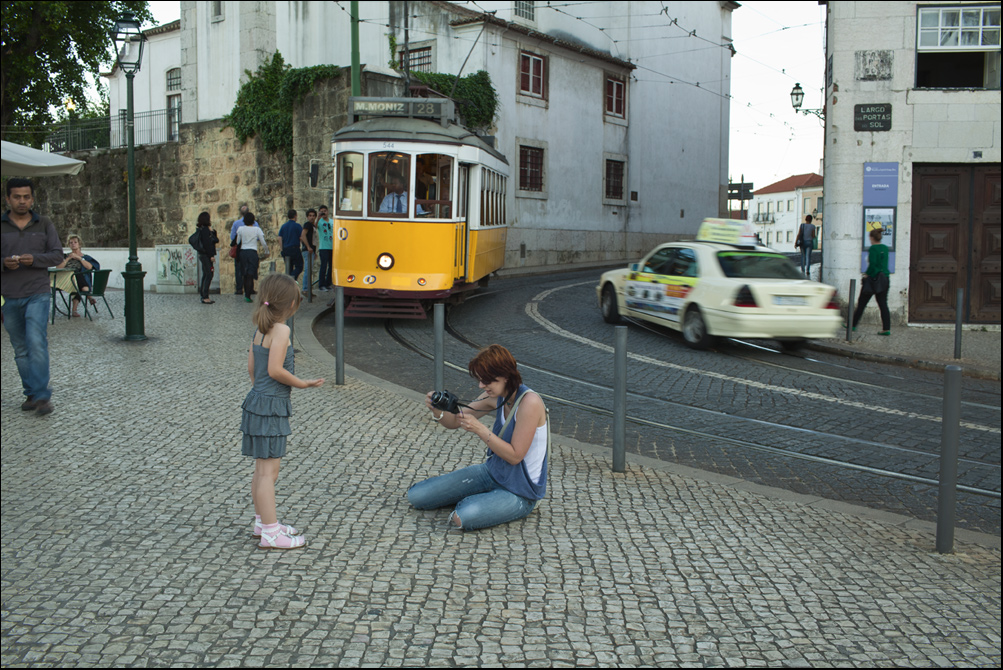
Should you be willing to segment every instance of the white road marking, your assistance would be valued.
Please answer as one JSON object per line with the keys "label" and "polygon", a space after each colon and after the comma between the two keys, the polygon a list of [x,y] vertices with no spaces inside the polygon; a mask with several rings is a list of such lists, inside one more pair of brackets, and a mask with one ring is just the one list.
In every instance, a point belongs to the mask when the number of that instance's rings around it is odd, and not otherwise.
{"label": "white road marking", "polygon": [[[668,362],[642,355],[628,352],[628,357],[642,363],[733,383],[764,391],[791,395],[826,402],[834,403],[858,409],[939,423],[942,417],[922,414],[884,407],[869,403],[847,400],[812,392],[773,385]],[[614,347],[569,332],[541,315],[538,308],[539,304],[555,292],[596,282],[591,281],[571,284],[550,289],[537,294],[525,307],[526,314],[548,331],[563,338],[610,353],[614,352]],[[1000,434],[1002,429],[963,421],[959,425],[964,428],[990,433]]]}

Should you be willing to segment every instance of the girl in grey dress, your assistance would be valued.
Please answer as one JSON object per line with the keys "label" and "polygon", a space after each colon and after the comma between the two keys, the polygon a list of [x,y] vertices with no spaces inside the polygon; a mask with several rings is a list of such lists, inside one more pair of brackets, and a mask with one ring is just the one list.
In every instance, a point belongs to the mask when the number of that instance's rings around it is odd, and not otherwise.
{"label": "girl in grey dress", "polygon": [[296,312],[300,304],[301,294],[294,280],[288,275],[274,274],[266,277],[261,283],[252,319],[257,327],[248,356],[248,372],[254,386],[243,401],[241,427],[243,435],[242,454],[255,458],[255,469],[252,481],[252,495],[255,511],[254,535],[260,538],[259,549],[293,549],[305,546],[305,538],[292,526],[277,521],[274,486],[279,472],[280,460],[285,454],[287,437],[291,432],[289,421],[291,413],[290,391],[293,386],[299,388],[320,387],[324,379],[300,380],[294,373],[293,349],[290,340],[290,329],[284,322]]}

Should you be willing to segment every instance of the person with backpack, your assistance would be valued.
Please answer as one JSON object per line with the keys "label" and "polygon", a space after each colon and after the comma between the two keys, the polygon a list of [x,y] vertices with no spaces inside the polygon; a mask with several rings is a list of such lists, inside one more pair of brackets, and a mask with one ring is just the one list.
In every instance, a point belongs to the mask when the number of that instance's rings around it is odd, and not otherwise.
{"label": "person with backpack", "polygon": [[214,275],[214,264],[217,246],[219,241],[215,230],[210,228],[210,215],[206,210],[198,215],[196,231],[189,238],[189,243],[197,253],[201,268],[201,278],[199,284],[199,291],[202,304],[215,304],[209,297],[209,291],[211,282]]}

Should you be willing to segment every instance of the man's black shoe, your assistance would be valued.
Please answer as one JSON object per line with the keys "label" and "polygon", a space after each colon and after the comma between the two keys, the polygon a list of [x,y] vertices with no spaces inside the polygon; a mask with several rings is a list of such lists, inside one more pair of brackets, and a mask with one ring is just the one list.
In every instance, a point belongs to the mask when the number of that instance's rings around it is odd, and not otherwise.
{"label": "man's black shoe", "polygon": [[49,400],[42,400],[37,403],[36,412],[39,416],[43,416],[52,413],[54,408]]}
{"label": "man's black shoe", "polygon": [[21,411],[31,411],[37,409],[38,402],[29,397],[21,404]]}

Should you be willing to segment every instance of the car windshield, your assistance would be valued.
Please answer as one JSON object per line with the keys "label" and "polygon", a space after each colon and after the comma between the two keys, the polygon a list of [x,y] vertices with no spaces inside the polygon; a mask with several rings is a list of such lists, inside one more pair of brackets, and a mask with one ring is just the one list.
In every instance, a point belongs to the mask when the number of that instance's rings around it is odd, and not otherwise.
{"label": "car windshield", "polygon": [[748,251],[724,251],[717,254],[718,260],[724,274],[730,278],[800,279],[806,278],[791,261],[780,254]]}

